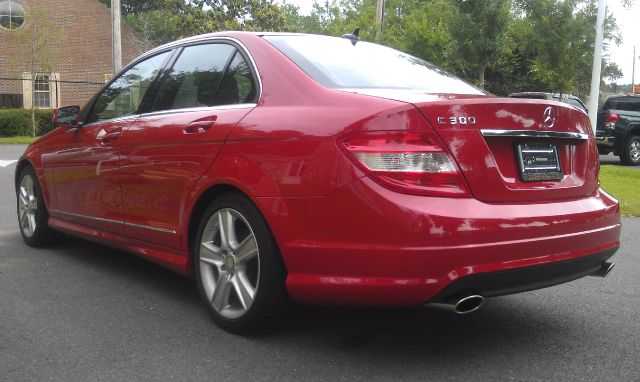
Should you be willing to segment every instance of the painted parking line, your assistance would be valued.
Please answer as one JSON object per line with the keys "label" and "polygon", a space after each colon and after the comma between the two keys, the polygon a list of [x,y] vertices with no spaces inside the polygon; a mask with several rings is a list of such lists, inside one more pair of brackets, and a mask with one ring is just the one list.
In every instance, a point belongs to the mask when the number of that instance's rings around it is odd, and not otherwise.
{"label": "painted parking line", "polygon": [[0,160],[0,167],[7,167],[17,162],[17,160]]}

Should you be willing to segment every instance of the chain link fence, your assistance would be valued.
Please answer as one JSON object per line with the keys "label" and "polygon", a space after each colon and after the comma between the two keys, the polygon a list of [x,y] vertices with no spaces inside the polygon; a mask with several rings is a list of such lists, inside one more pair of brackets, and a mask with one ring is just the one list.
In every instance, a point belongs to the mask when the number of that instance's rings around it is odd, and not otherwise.
{"label": "chain link fence", "polygon": [[36,74],[35,78],[31,78],[31,73],[24,73],[21,78],[7,75],[0,75],[0,109],[17,109],[24,108],[29,109],[33,106],[38,109],[52,109],[68,105],[84,105],[100,90],[109,79],[108,75],[103,75],[104,82],[99,82],[61,79],[58,73]]}

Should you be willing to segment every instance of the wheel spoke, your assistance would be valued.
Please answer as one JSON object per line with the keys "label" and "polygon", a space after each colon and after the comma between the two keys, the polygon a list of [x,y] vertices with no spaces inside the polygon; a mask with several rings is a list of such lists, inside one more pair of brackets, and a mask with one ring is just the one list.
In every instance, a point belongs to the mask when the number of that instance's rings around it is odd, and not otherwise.
{"label": "wheel spoke", "polygon": [[28,225],[31,233],[35,232],[36,224],[35,218],[35,214],[28,214],[30,213],[26,214],[28,218]]}
{"label": "wheel spoke", "polygon": [[228,274],[225,272],[219,272],[218,277],[216,281],[216,285],[214,290],[211,301],[212,305],[216,311],[221,312],[228,306],[228,303],[230,291],[229,285],[230,286]]}
{"label": "wheel spoke", "polygon": [[28,214],[25,210],[22,215],[21,217],[20,215],[20,225],[23,229],[28,227],[29,225],[29,221]]}
{"label": "wheel spoke", "polygon": [[238,246],[236,253],[237,258],[239,264],[243,264],[252,259],[256,257],[258,253],[257,243],[253,234],[248,235]]}
{"label": "wheel spoke", "polygon": [[219,211],[219,227],[221,242],[221,249],[226,250],[232,249],[237,246],[237,242],[234,222],[235,218],[228,209],[223,209]]}
{"label": "wheel spoke", "polygon": [[224,260],[222,253],[220,248],[216,246],[211,242],[205,242],[201,243],[200,250],[200,260],[205,263],[213,265],[219,268],[223,264]]}
{"label": "wheel spoke", "polygon": [[230,280],[234,288],[234,290],[242,306],[245,311],[250,307],[254,299],[255,291],[248,281],[243,273],[239,273]]}
{"label": "wheel spoke", "polygon": [[22,191],[25,189],[21,188],[20,189],[20,194],[18,195],[19,201],[21,205],[21,207],[26,207],[28,204],[28,199],[24,196]]}

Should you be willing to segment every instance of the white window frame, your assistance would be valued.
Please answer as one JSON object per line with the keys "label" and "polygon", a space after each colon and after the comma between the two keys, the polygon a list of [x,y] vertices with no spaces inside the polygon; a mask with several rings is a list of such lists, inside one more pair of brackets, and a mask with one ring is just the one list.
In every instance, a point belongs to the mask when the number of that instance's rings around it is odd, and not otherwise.
{"label": "white window frame", "polygon": [[44,109],[55,108],[60,106],[60,99],[61,95],[59,83],[60,77],[60,73],[36,73],[36,82],[38,78],[45,77],[48,89],[40,91],[35,83],[32,89],[31,72],[24,72],[22,76],[23,80],[23,105],[25,109],[30,109],[34,100],[34,90],[36,94],[48,94],[48,105],[42,104],[36,100],[35,108]]}

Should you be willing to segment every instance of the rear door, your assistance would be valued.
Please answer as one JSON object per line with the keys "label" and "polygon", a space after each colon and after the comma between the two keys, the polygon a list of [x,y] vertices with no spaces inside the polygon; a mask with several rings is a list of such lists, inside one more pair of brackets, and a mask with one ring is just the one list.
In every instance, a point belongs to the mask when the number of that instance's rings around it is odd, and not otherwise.
{"label": "rear door", "polygon": [[[476,99],[456,99],[416,104],[447,145],[458,163],[475,197],[480,200],[490,202],[535,201],[540,200],[579,197],[593,193],[597,188],[598,155],[587,115],[564,104],[550,101],[487,97]],[[556,163],[559,167],[558,171],[551,169]]]}
{"label": "rear door", "polygon": [[121,159],[120,174],[124,208],[125,234],[134,238],[173,248],[180,248],[180,228],[189,223],[181,221],[189,192],[196,181],[211,166],[231,129],[255,106],[259,90],[253,71],[242,51],[230,42],[221,41],[184,47],[161,79],[157,97],[151,112],[143,115],[124,131],[121,141]]}

